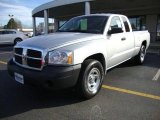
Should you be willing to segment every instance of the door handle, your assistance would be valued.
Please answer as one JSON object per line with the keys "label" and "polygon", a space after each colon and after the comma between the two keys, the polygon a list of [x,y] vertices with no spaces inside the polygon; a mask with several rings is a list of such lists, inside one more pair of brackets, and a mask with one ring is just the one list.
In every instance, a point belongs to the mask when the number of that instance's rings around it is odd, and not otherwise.
{"label": "door handle", "polygon": [[127,39],[124,37],[120,39],[123,41]]}

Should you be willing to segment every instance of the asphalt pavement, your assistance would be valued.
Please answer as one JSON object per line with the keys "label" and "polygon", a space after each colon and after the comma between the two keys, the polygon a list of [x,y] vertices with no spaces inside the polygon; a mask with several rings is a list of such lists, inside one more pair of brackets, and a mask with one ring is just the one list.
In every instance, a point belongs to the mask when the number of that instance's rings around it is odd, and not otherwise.
{"label": "asphalt pavement", "polygon": [[0,120],[160,120],[160,78],[159,74],[160,68],[160,54],[147,54],[145,62],[143,65],[135,65],[132,60],[122,64],[108,71],[103,83],[103,86],[99,94],[93,98],[89,100],[85,100],[79,97],[73,90],[50,91],[35,87],[26,85],[22,85],[18,83],[9,76],[7,72],[7,61],[12,58],[12,46],[0,46]]}

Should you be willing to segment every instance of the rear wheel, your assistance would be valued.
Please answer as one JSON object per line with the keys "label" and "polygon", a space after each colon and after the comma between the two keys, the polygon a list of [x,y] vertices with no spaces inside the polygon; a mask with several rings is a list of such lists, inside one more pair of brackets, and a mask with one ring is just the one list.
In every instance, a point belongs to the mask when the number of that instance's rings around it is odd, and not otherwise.
{"label": "rear wheel", "polygon": [[89,99],[96,95],[99,91],[102,85],[102,83],[104,76],[104,71],[102,65],[99,61],[91,59],[87,59],[89,60],[84,61],[80,75],[78,85],[78,89],[79,87],[78,91],[84,98]]}
{"label": "rear wheel", "polygon": [[23,40],[20,38],[16,38],[14,41],[14,45],[15,45]]}
{"label": "rear wheel", "polygon": [[139,54],[135,57],[135,60],[137,64],[143,64],[145,59],[146,51],[146,46],[142,44],[142,46],[141,46]]}

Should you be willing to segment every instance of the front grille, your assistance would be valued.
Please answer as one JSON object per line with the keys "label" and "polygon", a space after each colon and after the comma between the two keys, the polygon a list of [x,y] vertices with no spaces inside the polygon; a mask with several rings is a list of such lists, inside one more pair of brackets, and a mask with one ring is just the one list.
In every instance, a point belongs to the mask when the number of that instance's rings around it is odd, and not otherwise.
{"label": "front grille", "polygon": [[23,67],[32,69],[41,70],[43,65],[42,62],[43,64],[42,60],[43,61],[42,55],[42,51],[38,50],[23,48],[15,48],[14,51],[14,61],[19,65]]}
{"label": "front grille", "polygon": [[23,49],[21,48],[15,48],[14,51],[16,54],[22,55]]}
{"label": "front grille", "polygon": [[27,62],[29,67],[40,68],[41,68],[41,62],[42,64],[41,60],[36,60],[28,58],[27,57]]}
{"label": "front grille", "polygon": [[31,57],[40,58],[42,57],[42,55],[40,51],[39,51],[28,49],[27,54],[27,56]]}
{"label": "front grille", "polygon": [[15,55],[15,61],[20,64],[22,64],[22,57]]}

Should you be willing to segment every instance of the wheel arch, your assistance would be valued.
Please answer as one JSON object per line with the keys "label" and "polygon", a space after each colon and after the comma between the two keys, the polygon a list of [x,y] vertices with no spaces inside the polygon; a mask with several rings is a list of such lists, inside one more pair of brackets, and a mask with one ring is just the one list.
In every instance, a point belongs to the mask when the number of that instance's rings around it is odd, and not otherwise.
{"label": "wheel arch", "polygon": [[147,40],[143,40],[142,43],[143,46],[144,44],[146,48],[147,46]]}
{"label": "wheel arch", "polygon": [[17,37],[13,40],[15,41],[17,39],[21,39],[22,41],[22,38],[21,37]]}
{"label": "wheel arch", "polygon": [[16,37],[13,42],[14,42],[14,45],[16,45],[16,40],[18,40],[22,41],[23,39],[19,37]]}
{"label": "wheel arch", "polygon": [[98,61],[102,64],[105,74],[106,74],[106,61],[104,55],[101,53],[96,53],[98,54],[94,54],[90,56],[89,56],[86,58],[84,60],[82,64],[83,66],[84,61],[88,59],[94,59]]}

